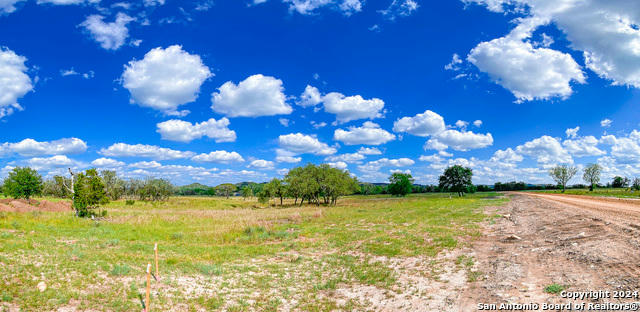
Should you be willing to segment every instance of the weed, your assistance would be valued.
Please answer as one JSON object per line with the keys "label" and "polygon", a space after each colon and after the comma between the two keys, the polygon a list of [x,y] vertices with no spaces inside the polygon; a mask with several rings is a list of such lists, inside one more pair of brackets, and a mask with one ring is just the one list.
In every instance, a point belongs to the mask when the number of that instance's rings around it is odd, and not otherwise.
{"label": "weed", "polygon": [[544,288],[544,291],[547,293],[553,294],[557,294],[566,289],[566,286],[560,285],[555,283],[550,285],[549,285]]}

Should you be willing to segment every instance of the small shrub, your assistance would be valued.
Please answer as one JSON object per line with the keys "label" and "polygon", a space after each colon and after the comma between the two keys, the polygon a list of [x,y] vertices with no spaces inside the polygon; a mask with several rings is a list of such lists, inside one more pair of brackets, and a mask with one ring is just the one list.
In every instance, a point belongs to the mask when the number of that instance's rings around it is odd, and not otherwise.
{"label": "small shrub", "polygon": [[173,240],[180,240],[182,239],[184,235],[182,233],[178,232],[174,233],[173,232],[170,236],[170,239]]}
{"label": "small shrub", "polygon": [[130,272],[130,268],[128,265],[124,264],[122,265],[114,265],[111,271],[110,272],[111,275],[118,276],[126,275]]}
{"label": "small shrub", "polygon": [[3,292],[1,296],[2,301],[5,302],[10,302],[12,301],[12,297],[11,294],[7,293],[8,292]]}
{"label": "small shrub", "polygon": [[198,263],[197,268],[200,273],[204,275],[220,275],[222,274],[222,270],[220,266],[219,265],[211,264],[199,264]]}
{"label": "small shrub", "polygon": [[557,294],[559,293],[565,289],[565,286],[564,286],[557,284],[554,283],[545,287],[544,290],[547,293],[553,294]]}
{"label": "small shrub", "polygon": [[135,200],[126,200],[125,204],[128,205],[133,205],[135,204]]}

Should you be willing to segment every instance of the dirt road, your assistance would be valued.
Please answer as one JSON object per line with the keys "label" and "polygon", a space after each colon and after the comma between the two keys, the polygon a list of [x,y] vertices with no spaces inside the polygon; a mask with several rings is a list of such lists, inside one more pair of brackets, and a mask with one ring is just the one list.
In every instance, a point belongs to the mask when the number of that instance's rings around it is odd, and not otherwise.
{"label": "dirt road", "polygon": [[486,226],[485,235],[472,243],[472,254],[477,260],[475,269],[483,273],[477,282],[471,283],[458,299],[460,311],[478,311],[477,303],[565,303],[569,301],[592,303],[640,302],[640,298],[630,299],[570,300],[544,292],[545,287],[552,284],[568,286],[568,291],[593,291],[640,290],[640,201],[594,198],[564,195],[513,193],[511,202],[503,207],[492,208],[487,213],[501,215]]}

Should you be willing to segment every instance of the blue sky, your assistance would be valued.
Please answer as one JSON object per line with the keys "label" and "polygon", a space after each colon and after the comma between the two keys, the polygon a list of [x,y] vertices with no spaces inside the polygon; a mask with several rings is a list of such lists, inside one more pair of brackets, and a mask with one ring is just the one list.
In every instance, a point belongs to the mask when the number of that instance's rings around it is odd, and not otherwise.
{"label": "blue sky", "polygon": [[637,107],[640,83],[640,5],[630,1],[564,1],[539,0],[387,1],[335,0],[197,1],[148,0],[123,2],[92,0],[0,0],[0,177],[16,166],[32,166],[46,176],[65,173],[66,167],[114,169],[123,177],[164,176],[177,184],[264,181],[282,175],[289,168],[309,162],[323,163],[348,170],[364,182],[383,182],[394,171],[410,172],[419,183],[435,183],[444,167],[458,163],[473,168],[475,183],[516,180],[538,183],[550,182],[546,169],[557,164],[602,164],[606,180],[615,175],[640,176],[640,117]]}

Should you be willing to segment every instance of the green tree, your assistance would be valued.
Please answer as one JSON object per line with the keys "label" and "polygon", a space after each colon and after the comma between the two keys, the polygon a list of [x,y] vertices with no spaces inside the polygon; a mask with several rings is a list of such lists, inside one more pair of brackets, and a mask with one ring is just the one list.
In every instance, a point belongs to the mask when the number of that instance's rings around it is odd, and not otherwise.
{"label": "green tree", "polygon": [[271,197],[275,197],[280,199],[280,205],[282,205],[284,196],[286,196],[287,192],[286,185],[283,181],[277,178],[273,178],[265,187],[265,191],[267,191],[270,196]]}
{"label": "green tree", "polygon": [[244,186],[241,191],[242,195],[243,196],[245,200],[253,196],[253,191],[251,187],[247,185],[248,186]]}
{"label": "green tree", "polygon": [[577,168],[575,167],[564,165],[559,165],[549,170],[549,174],[556,183],[562,187],[562,192],[564,193],[566,188],[566,184],[574,177],[577,172]]}
{"label": "green tree", "polygon": [[637,191],[640,191],[640,178],[636,177],[636,179],[635,177],[632,183],[632,188]]}
{"label": "green tree", "polygon": [[229,183],[225,183],[217,186],[216,188],[218,195],[222,196],[226,196],[224,197],[229,198],[231,194],[233,194],[237,189],[236,185]]}
{"label": "green tree", "polygon": [[24,198],[28,200],[33,196],[41,194],[43,187],[43,181],[41,176],[37,171],[27,167],[15,167],[4,180],[3,192],[8,196],[15,198]]}
{"label": "green tree", "polygon": [[405,196],[413,191],[412,190],[414,180],[410,174],[400,173],[393,173],[389,178],[390,183],[387,188],[389,193],[395,196]]}
{"label": "green tree", "polygon": [[105,191],[110,200],[117,200],[121,198],[124,194],[125,190],[125,181],[121,179],[117,176],[116,171],[110,170],[104,170],[100,172],[101,178],[102,178],[105,185]]}
{"label": "green tree", "polygon": [[90,217],[96,215],[94,211],[97,208],[108,203],[109,201],[105,191],[105,186],[103,181],[96,169],[89,169],[84,172],[76,175],[74,186],[74,192],[73,205],[77,217]]}
{"label": "green tree", "polygon": [[468,189],[468,187],[472,186],[472,169],[458,165],[454,165],[445,169],[444,173],[439,178],[439,187],[444,190],[448,190],[450,192],[456,192],[459,196],[463,196]]}
{"label": "green tree", "polygon": [[583,179],[584,181],[589,184],[589,187],[590,191],[593,191],[595,187],[600,180],[601,171],[602,169],[600,165],[596,164],[591,164],[584,168]]}
{"label": "green tree", "polygon": [[135,183],[134,188],[136,188],[136,192],[140,200],[147,200],[156,201],[165,200],[169,198],[174,192],[174,187],[168,180],[155,178],[148,178],[143,182],[139,181]]}
{"label": "green tree", "polygon": [[612,185],[613,188],[619,188],[628,187],[629,183],[629,178],[617,176],[613,178]]}

